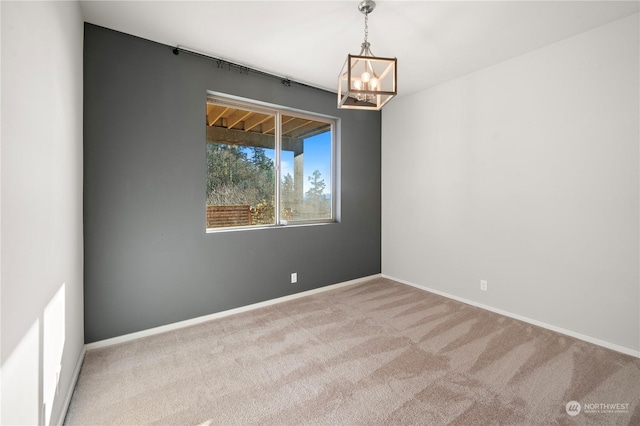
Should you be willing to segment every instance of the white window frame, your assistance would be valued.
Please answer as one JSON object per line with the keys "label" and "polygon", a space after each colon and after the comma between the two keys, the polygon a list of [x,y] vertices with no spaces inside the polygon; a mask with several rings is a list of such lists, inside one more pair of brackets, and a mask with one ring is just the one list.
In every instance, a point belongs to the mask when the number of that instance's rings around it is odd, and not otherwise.
{"label": "white window frame", "polygon": [[[271,225],[252,225],[215,228],[205,228],[207,233],[213,233],[244,230],[330,224],[339,222],[339,215],[338,211],[340,203],[339,197],[338,154],[339,140],[340,118],[258,101],[212,91],[207,91],[207,96],[205,104],[214,103],[218,105],[225,105],[275,116],[275,177],[276,181],[275,196],[275,223]],[[330,210],[331,218],[327,219],[292,221],[282,220],[280,207],[282,178],[281,173],[282,129],[282,115],[312,120],[330,124],[331,128],[331,146],[330,159],[331,163],[330,172],[331,205]]]}

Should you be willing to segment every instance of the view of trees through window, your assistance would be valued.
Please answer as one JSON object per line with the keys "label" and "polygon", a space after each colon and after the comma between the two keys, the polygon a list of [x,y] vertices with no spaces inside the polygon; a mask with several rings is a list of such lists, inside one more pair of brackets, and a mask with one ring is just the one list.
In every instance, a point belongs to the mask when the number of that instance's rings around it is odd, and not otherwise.
{"label": "view of trees through window", "polygon": [[[287,224],[292,222],[324,221],[333,219],[332,208],[332,126],[330,121],[318,120],[313,117],[283,114],[276,120],[277,112],[257,111],[208,102],[207,110],[207,228],[220,228],[241,226]],[[280,131],[276,132],[276,121],[280,122]],[[280,140],[276,140],[276,134],[280,134]]]}

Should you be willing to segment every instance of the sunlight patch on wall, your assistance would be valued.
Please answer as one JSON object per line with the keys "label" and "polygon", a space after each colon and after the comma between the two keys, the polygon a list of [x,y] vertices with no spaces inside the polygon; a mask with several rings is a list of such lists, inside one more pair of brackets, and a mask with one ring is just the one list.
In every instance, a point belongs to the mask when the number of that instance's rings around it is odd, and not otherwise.
{"label": "sunlight patch on wall", "polygon": [[48,425],[57,420],[51,418],[55,400],[58,396],[58,385],[65,340],[65,283],[63,283],[44,309],[42,316],[36,319],[12,352],[2,366],[2,416],[0,424],[41,424]]}
{"label": "sunlight patch on wall", "polygon": [[65,340],[65,284],[64,282],[54,296],[47,305],[44,310],[43,337],[43,384],[44,424],[48,426],[51,422],[51,416],[54,400],[58,393],[58,386]]}

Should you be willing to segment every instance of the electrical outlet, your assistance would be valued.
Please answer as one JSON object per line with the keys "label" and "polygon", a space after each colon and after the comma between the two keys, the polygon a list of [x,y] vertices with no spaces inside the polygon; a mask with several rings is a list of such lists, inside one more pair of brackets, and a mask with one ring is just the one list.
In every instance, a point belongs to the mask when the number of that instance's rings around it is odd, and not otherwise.
{"label": "electrical outlet", "polygon": [[486,280],[481,280],[480,283],[480,289],[483,291],[488,291],[488,287],[487,282]]}
{"label": "electrical outlet", "polygon": [[291,273],[291,283],[297,283],[297,273],[295,272],[293,273]]}

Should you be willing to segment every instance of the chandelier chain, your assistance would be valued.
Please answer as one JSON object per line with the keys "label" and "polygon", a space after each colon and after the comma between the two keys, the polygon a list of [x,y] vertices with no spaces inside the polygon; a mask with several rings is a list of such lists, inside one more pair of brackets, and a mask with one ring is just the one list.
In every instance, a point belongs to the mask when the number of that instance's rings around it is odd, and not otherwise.
{"label": "chandelier chain", "polygon": [[367,43],[368,35],[368,13],[365,13],[365,35],[364,42]]}

